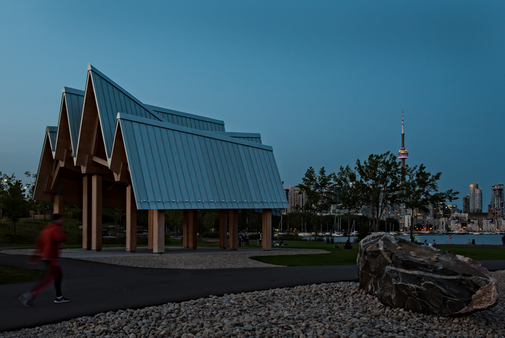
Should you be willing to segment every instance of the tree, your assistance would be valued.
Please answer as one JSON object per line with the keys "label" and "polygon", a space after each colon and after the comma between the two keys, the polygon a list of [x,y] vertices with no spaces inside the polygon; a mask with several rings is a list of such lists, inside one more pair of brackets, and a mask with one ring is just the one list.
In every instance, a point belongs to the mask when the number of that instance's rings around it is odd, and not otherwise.
{"label": "tree", "polygon": [[7,217],[12,221],[13,225],[13,232],[14,236],[17,236],[16,231],[16,224],[19,219],[25,216],[28,211],[28,204],[25,195],[26,190],[21,180],[16,179],[14,174],[11,176],[3,175],[2,180],[4,183],[4,189],[2,201],[2,207]]}
{"label": "tree", "polygon": [[[331,205],[336,203],[336,194],[328,188],[334,184],[333,180],[334,174],[327,175],[323,166],[319,171],[319,175],[315,173],[314,169],[311,166],[307,171],[302,179],[303,183],[298,185],[300,189],[300,194],[305,193],[307,198],[306,202],[303,207],[305,211],[309,210],[315,213],[321,213],[330,209]],[[316,237],[317,235],[317,228],[316,230]]]}
{"label": "tree", "polygon": [[372,154],[361,164],[358,158],[356,165],[356,171],[360,177],[359,186],[363,200],[369,205],[373,212],[375,219],[375,231],[377,231],[380,219],[388,206],[393,207],[398,204],[398,193],[400,188],[401,178],[400,164],[394,155],[389,152],[380,155]]}
{"label": "tree", "polygon": [[360,209],[362,205],[362,195],[357,183],[358,182],[356,170],[352,169],[347,165],[346,167],[340,166],[340,171],[334,176],[334,180],[336,184],[339,188],[339,196],[338,201],[341,208],[347,210],[348,228],[347,232],[348,236],[348,240],[350,240],[351,232],[351,212],[356,211]]}
{"label": "tree", "polygon": [[438,204],[447,200],[452,201],[458,198],[455,196],[460,193],[451,189],[444,192],[438,192],[438,182],[442,173],[440,172],[434,175],[426,171],[423,163],[418,167],[416,166],[412,167],[406,166],[406,168],[402,170],[402,176],[404,177],[404,181],[402,184],[402,188],[398,195],[400,201],[405,207],[411,211],[411,218],[410,237],[411,241],[414,241],[413,233],[414,225],[414,219],[415,211],[429,212],[429,206],[433,204]]}

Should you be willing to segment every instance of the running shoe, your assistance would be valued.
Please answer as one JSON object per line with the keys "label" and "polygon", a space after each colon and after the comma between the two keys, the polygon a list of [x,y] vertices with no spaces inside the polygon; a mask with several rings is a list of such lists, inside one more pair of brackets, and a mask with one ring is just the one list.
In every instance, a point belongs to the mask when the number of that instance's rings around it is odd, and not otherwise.
{"label": "running shoe", "polygon": [[62,296],[60,296],[55,298],[54,303],[66,303],[70,302],[70,300]]}

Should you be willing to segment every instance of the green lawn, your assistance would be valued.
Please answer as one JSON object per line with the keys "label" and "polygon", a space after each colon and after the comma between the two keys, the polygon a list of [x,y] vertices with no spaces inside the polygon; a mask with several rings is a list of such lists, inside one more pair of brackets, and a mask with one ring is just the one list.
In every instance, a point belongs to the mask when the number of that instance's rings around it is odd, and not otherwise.
{"label": "green lawn", "polygon": [[353,249],[343,249],[342,245],[338,246],[341,248],[335,248],[336,244],[316,243],[292,242],[287,242],[289,248],[318,249],[322,249],[330,252],[326,254],[292,255],[266,256],[261,256],[251,257],[251,258],[261,262],[277,265],[296,266],[313,266],[336,265],[351,265],[356,264],[356,260],[358,252],[358,244],[353,244]]}
{"label": "green lawn", "polygon": [[0,285],[9,284],[13,284],[34,281],[42,279],[44,272],[35,270],[30,270],[19,268],[0,265]]}
{"label": "green lawn", "polygon": [[505,247],[499,248],[501,247],[491,247],[493,248],[480,247],[453,246],[449,247],[443,246],[437,247],[437,248],[442,250],[446,250],[450,252],[471,258],[475,260],[501,260],[505,259]]}
{"label": "green lawn", "polygon": [[[334,265],[355,265],[358,253],[358,244],[353,243],[353,249],[347,250],[342,248],[338,249],[333,248],[336,245],[321,243],[288,242],[288,247],[295,248],[318,249],[323,249],[331,252],[328,254],[302,255],[257,256],[251,258],[261,262],[277,265],[294,266],[311,266]],[[505,259],[505,248],[501,248],[463,247],[448,247],[440,246],[439,249],[447,251],[477,260],[492,260]]]}

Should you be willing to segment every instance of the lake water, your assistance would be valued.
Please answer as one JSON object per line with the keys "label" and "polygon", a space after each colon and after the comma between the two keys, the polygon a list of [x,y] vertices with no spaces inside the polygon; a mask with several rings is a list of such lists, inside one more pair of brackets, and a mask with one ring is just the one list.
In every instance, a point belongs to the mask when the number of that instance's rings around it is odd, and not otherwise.
{"label": "lake water", "polygon": [[[437,245],[450,244],[468,244],[468,240],[474,239],[476,245],[501,245],[502,243],[501,239],[503,235],[477,235],[467,234],[463,235],[459,234],[452,234],[452,241],[449,237],[449,234],[437,235],[419,235],[415,234],[416,241],[422,243],[426,240],[428,243],[432,243],[434,239]],[[345,243],[348,237],[334,237],[335,243]],[[397,237],[409,240],[410,236],[408,235],[401,235]],[[314,240],[314,237],[302,237],[306,240]],[[352,244],[357,237],[351,236]],[[326,238],[324,237],[317,237],[320,238]]]}

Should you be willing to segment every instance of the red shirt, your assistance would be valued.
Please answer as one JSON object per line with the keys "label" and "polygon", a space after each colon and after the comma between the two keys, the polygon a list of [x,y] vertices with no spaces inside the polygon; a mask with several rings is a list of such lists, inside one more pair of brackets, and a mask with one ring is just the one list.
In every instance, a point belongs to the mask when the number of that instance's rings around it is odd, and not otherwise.
{"label": "red shirt", "polygon": [[66,241],[67,239],[62,230],[62,226],[55,223],[47,225],[40,235],[37,243],[37,247],[40,251],[41,259],[58,259],[60,254],[59,244]]}

